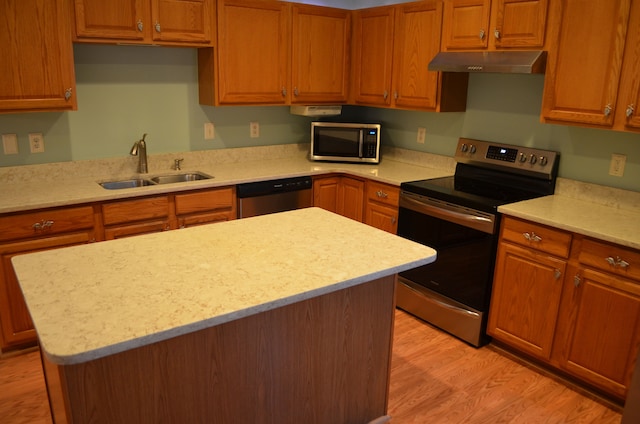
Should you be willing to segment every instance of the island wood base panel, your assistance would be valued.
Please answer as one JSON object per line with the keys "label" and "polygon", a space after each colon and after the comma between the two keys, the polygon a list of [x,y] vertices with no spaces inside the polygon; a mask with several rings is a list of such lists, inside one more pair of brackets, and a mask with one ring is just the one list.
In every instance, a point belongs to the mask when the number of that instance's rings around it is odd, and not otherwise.
{"label": "island wood base panel", "polygon": [[43,358],[45,372],[54,421],[60,423],[280,423],[364,424],[387,413],[387,405],[395,298],[395,276],[390,276],[192,333],[84,363],[71,365],[56,365]]}

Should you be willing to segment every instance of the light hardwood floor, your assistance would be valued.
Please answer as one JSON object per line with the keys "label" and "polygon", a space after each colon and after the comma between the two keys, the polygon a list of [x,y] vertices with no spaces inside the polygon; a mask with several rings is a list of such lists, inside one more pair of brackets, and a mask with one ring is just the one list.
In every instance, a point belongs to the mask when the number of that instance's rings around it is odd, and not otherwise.
{"label": "light hardwood floor", "polygon": [[[620,423],[621,414],[604,403],[582,395],[563,384],[516,362],[488,347],[476,349],[399,310],[396,314],[390,390],[389,412],[392,424],[492,423]],[[38,350],[33,350],[25,354],[4,356],[0,361],[0,424],[40,424],[51,423]]]}

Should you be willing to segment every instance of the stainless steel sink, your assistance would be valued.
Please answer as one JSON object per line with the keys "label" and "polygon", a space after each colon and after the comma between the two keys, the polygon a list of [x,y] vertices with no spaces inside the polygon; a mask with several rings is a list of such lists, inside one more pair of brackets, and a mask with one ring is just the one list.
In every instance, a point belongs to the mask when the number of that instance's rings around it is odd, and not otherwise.
{"label": "stainless steel sink", "polygon": [[199,172],[189,172],[191,173],[174,174],[162,175],[150,178],[153,183],[160,184],[166,184],[184,182],[203,180],[214,178],[210,176]]}
{"label": "stainless steel sink", "polygon": [[123,180],[103,182],[99,183],[102,187],[109,190],[122,189],[155,185],[156,183],[152,181],[144,179],[126,179],[128,180]]}

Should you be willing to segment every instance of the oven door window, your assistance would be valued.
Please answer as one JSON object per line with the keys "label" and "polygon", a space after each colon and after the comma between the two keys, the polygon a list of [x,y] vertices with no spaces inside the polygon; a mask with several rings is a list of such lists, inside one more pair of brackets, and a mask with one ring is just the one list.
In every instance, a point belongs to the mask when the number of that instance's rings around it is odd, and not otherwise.
{"label": "oven door window", "polygon": [[400,207],[398,235],[434,248],[437,252],[437,258],[434,263],[403,272],[399,275],[424,287],[481,311],[486,311],[488,307],[495,254],[496,236],[437,218]]}
{"label": "oven door window", "polygon": [[320,156],[355,157],[360,157],[360,136],[361,130],[357,128],[338,128],[316,127],[314,131],[314,149],[313,154]]}

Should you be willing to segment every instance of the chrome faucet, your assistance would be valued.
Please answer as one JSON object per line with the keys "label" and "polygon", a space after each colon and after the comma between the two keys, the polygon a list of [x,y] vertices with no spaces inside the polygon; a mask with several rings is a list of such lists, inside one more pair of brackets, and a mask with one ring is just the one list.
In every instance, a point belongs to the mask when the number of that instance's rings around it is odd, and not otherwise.
{"label": "chrome faucet", "polygon": [[146,145],[145,138],[147,134],[145,133],[141,139],[135,142],[130,152],[131,155],[139,157],[138,166],[138,173],[148,173],[147,158]]}

